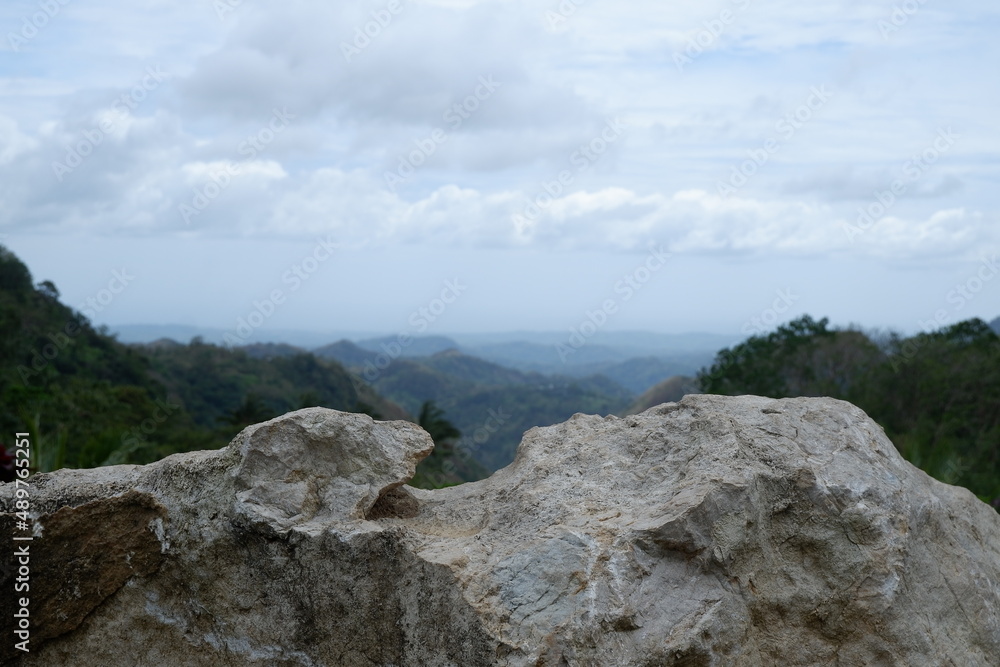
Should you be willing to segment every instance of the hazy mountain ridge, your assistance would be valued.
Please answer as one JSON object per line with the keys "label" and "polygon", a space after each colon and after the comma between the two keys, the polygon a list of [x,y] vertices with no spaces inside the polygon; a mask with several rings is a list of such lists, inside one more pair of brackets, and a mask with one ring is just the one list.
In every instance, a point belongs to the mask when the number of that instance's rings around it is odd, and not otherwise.
{"label": "hazy mountain ridge", "polygon": [[[222,346],[227,344],[227,335],[233,335],[233,329],[176,324],[125,324],[112,327],[115,335],[121,342],[147,344],[163,338],[185,343],[199,337],[203,342]],[[259,331],[253,338],[266,338],[263,343],[271,342],[291,345],[308,350],[328,344],[332,341],[344,339],[357,340],[373,339],[382,334],[378,332],[354,331],[312,331],[292,329],[269,329],[264,337]],[[248,342],[249,346],[256,342]]]}
{"label": "hazy mountain ridge", "polygon": [[[637,395],[672,375],[692,375],[711,362],[717,349],[739,342],[741,337],[708,333],[662,334],[647,332],[599,332],[578,348],[569,344],[568,332],[525,332],[414,336],[374,336],[358,334],[337,334],[318,342],[323,335],[312,332],[273,331],[267,334],[271,342],[246,345],[248,354],[270,356],[288,353],[266,347],[276,345],[289,345],[302,350],[309,350],[322,357],[336,359],[349,367],[363,367],[369,361],[376,369],[397,358],[427,357],[452,349],[514,370],[580,378],[592,375],[605,375]],[[127,342],[150,342],[161,336],[183,341],[199,336],[203,341],[222,344],[226,331],[174,326],[118,326],[121,338]]]}
{"label": "hazy mountain ridge", "polygon": [[279,358],[284,358],[293,357],[302,354],[311,354],[308,350],[292,345],[280,343],[258,343],[245,346],[238,348],[251,358],[265,360]]}
{"label": "hazy mountain ridge", "polygon": [[385,336],[381,337],[358,340],[353,343],[358,347],[379,354],[387,354],[391,356],[412,357],[421,357],[430,356],[451,349],[458,349],[462,347],[454,339],[444,336],[417,336],[411,337]]}
{"label": "hazy mountain ridge", "polygon": [[392,360],[383,368],[377,368],[374,350],[365,357],[361,348],[347,341],[340,341],[317,352],[329,355],[337,354],[363,380],[370,383],[378,393],[398,403],[414,414],[425,400],[433,400],[464,435],[460,447],[492,471],[506,465],[511,461],[524,432],[533,427],[558,423],[578,412],[616,414],[631,402],[634,394],[602,375],[579,378],[547,375],[508,368],[452,349],[424,357],[402,357]]}
{"label": "hazy mountain ridge", "polygon": [[688,358],[636,357],[617,363],[597,364],[567,368],[567,374],[574,376],[587,374],[606,376],[636,394],[642,394],[665,380],[675,376],[693,376],[702,368],[710,364],[715,353],[698,354],[693,352]]}
{"label": "hazy mountain ridge", "polygon": [[[575,384],[600,389],[618,397],[632,393],[606,376],[596,373],[584,376],[540,373],[535,371],[526,371],[490,361],[459,349],[451,348],[425,356],[408,356],[390,357],[380,350],[365,349],[347,340],[343,340],[313,351],[317,356],[334,359],[357,373],[362,380],[373,381],[384,374],[395,364],[401,364],[404,368],[415,363],[452,377],[456,380],[489,386],[527,385],[548,386]],[[440,344],[430,344],[424,349],[435,349]]]}

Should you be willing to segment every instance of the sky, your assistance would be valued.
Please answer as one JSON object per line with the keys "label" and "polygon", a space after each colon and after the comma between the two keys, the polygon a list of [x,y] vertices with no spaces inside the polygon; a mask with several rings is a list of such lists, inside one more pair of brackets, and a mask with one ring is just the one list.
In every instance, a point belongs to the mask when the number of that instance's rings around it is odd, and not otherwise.
{"label": "sky", "polygon": [[1000,140],[995,117],[1000,104],[1000,5],[980,0],[833,1],[731,0],[700,2],[392,0],[346,3],[250,0],[6,0],[0,14],[0,241],[27,262],[36,280],[54,281],[64,301],[100,324],[185,324],[248,331],[247,342],[267,340],[268,330],[357,331],[421,334],[526,330],[571,332],[583,326],[611,331],[756,333],[805,313],[840,324],[913,332],[976,317],[1000,317]]}

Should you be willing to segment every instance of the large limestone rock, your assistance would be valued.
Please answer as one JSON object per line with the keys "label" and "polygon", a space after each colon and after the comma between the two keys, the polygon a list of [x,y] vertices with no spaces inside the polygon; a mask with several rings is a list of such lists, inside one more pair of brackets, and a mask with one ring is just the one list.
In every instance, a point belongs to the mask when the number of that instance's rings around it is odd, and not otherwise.
{"label": "large limestone rock", "polygon": [[[427,435],[413,425],[318,409],[300,411],[245,430],[224,450],[173,456],[155,464],[39,475],[32,480],[36,538],[32,545],[32,653],[18,655],[9,639],[2,645],[3,659],[22,665],[430,667],[520,666],[976,666],[1000,665],[1000,516],[965,490],[940,484],[903,461],[877,425],[856,407],[835,400],[693,396],[624,419],[577,415],[564,424],[528,431],[513,464],[483,482],[430,492],[403,486],[432,445]],[[4,559],[2,614],[11,619],[12,570]],[[0,486],[0,511],[13,512],[13,489]]]}

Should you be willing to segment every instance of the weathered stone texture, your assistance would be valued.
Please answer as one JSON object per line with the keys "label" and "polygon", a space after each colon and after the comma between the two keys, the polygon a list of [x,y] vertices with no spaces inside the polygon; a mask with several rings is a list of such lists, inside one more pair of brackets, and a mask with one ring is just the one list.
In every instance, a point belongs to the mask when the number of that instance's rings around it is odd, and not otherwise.
{"label": "weathered stone texture", "polygon": [[[985,667],[1000,665],[1000,516],[965,490],[938,483],[901,459],[879,427],[853,405],[830,399],[693,396],[622,419],[576,415],[564,424],[528,431],[513,464],[484,481],[430,492],[404,486],[432,442],[417,426],[320,409],[304,410],[246,429],[224,450],[173,456],[155,464],[38,475],[32,482],[40,536],[33,542],[33,653],[17,656],[6,641],[3,658],[21,665],[122,665],[400,667],[683,666],[860,665]],[[0,511],[13,512],[13,488],[0,486]],[[0,585],[11,591],[9,566]]]}

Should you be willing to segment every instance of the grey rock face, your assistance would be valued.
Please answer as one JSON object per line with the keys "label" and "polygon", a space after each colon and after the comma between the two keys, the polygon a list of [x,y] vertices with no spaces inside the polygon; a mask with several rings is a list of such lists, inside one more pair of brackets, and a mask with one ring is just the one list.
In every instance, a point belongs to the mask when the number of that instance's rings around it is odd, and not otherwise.
{"label": "grey rock face", "polygon": [[[527,432],[514,463],[482,482],[426,492],[404,486],[432,442],[417,426],[319,409],[304,410],[246,429],[225,450],[177,455],[154,464],[39,475],[32,480],[36,530],[32,576],[32,653],[19,655],[6,641],[0,655],[15,665],[258,665],[356,667],[595,666],[1000,665],[1000,516],[965,490],[938,483],[901,459],[880,428],[855,407],[836,400],[693,396],[622,419],[577,415],[563,424]],[[0,486],[3,525],[12,527],[13,485]],[[9,566],[0,587],[13,590]]]}

